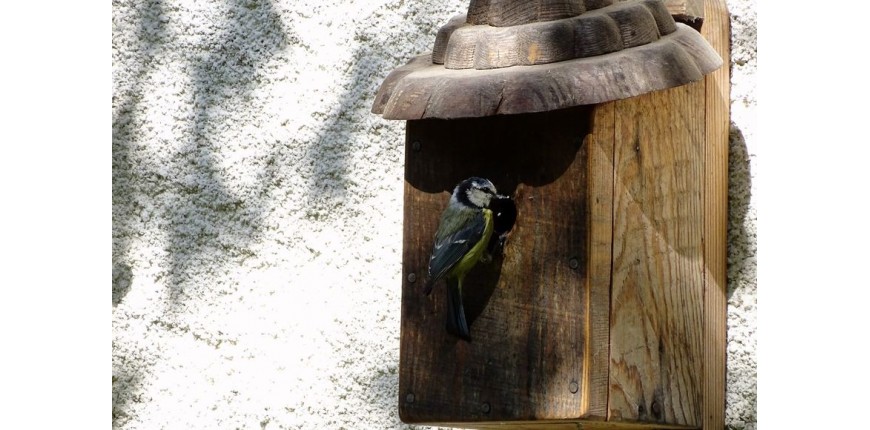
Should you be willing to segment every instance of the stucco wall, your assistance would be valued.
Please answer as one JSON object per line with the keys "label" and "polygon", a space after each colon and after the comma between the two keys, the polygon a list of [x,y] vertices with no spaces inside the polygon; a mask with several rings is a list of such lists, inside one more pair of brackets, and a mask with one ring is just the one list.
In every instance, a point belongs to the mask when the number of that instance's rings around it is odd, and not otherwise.
{"label": "stucco wall", "polygon": [[[113,425],[118,428],[403,428],[396,414],[401,243],[401,203],[404,124],[369,114],[374,92],[387,73],[415,54],[429,50],[438,27],[467,7],[467,1],[349,1],[227,0],[219,1],[113,1],[113,167],[113,280]],[[731,215],[729,267],[728,425],[753,429],[756,417],[755,348],[755,210],[751,196],[754,146],[755,1],[730,1],[734,36]]]}

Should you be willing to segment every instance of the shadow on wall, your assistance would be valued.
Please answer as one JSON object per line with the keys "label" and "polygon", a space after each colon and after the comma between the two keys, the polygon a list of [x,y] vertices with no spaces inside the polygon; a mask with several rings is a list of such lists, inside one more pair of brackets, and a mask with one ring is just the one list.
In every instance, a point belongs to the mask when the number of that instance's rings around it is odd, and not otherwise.
{"label": "shadow on wall", "polygon": [[113,428],[122,428],[132,418],[129,414],[129,405],[132,401],[137,403],[143,401],[137,392],[141,384],[141,376],[138,372],[132,371],[126,368],[121,369],[113,369],[112,378],[112,424]]}
{"label": "shadow on wall", "polygon": [[[288,35],[269,1],[228,0],[225,6],[227,20],[222,31],[204,45],[191,47],[184,39],[174,41],[167,35],[165,22],[178,16],[169,14],[161,0],[149,0],[133,7],[135,11],[126,12],[123,5],[113,5],[120,20],[125,13],[133,18],[135,41],[126,45],[122,35],[116,34],[113,40],[116,55],[133,57],[120,66],[132,65],[126,78],[116,78],[113,96],[112,141],[112,307],[121,304],[131,287],[135,263],[130,255],[132,243],[153,225],[165,230],[168,238],[170,302],[166,311],[175,312],[196,286],[191,270],[202,265],[213,266],[246,257],[246,246],[260,234],[265,192],[275,171],[267,165],[260,177],[260,182],[242,195],[235,195],[226,189],[224,176],[214,156],[222,148],[239,142],[215,142],[216,124],[221,121],[232,123],[245,121],[232,115],[235,110],[225,107],[247,103],[252,90],[261,84],[260,65],[287,45]],[[148,78],[157,67],[172,61],[170,51],[191,70],[192,95],[189,129],[183,134],[188,138],[162,172],[150,168],[140,151],[165,143],[160,141],[144,142],[148,119],[143,102]],[[141,369],[135,374],[127,370],[136,357],[122,356],[113,345],[113,428],[127,422],[131,397],[142,385]],[[165,150],[176,151],[173,142],[167,142]]]}
{"label": "shadow on wall", "polygon": [[728,298],[732,297],[738,285],[750,285],[755,286],[757,281],[757,267],[756,256],[757,238],[755,232],[748,231],[746,222],[751,196],[751,182],[750,159],[744,136],[738,127],[732,121],[729,136],[729,183],[728,196],[729,200],[728,251],[728,273],[727,292]]}
{"label": "shadow on wall", "polygon": [[166,218],[170,220],[170,306],[177,306],[185,299],[198,294],[198,284],[191,274],[193,268],[239,260],[251,255],[247,246],[261,234],[265,190],[273,180],[269,176],[275,170],[267,170],[267,175],[260,178],[259,189],[244,195],[237,195],[227,190],[222,172],[215,156],[224,147],[238,145],[240,142],[217,142],[214,138],[219,132],[218,125],[229,124],[241,127],[245,119],[233,117],[233,107],[246,102],[252,90],[261,84],[260,66],[274,54],[286,48],[288,37],[270,1],[252,2],[241,0],[230,0],[227,4],[228,12],[226,29],[205,47],[203,55],[197,56],[192,66],[193,100],[193,119],[191,123],[189,140],[179,151],[178,158],[182,171],[177,174],[178,183],[174,187],[177,204],[171,206]]}
{"label": "shadow on wall", "polygon": [[[174,203],[165,215],[170,241],[170,295],[174,303],[189,295],[188,269],[203,262],[207,248],[220,259],[243,257],[245,245],[254,240],[259,232],[263,204],[262,193],[253,192],[246,196],[235,196],[227,190],[220,169],[215,162],[215,152],[220,150],[212,139],[217,121],[241,121],[224,112],[215,115],[213,108],[242,103],[260,83],[259,65],[286,46],[288,38],[270,2],[229,1],[227,17],[230,21],[225,31],[204,47],[204,53],[198,56],[187,46],[169,46],[164,26],[165,11],[161,0],[145,2],[138,11],[138,49],[134,63],[139,67],[131,74],[133,82],[114,95],[113,140],[113,307],[122,301],[129,290],[132,280],[132,270],[128,255],[131,237],[143,229],[143,210],[160,205],[149,203],[159,197],[172,196]],[[140,102],[143,97],[143,83],[167,49],[177,49],[192,60],[193,109],[187,143],[181,147],[174,163],[180,171],[174,171],[171,178],[142,167],[133,150],[137,136],[145,120]],[[267,186],[274,171],[267,168],[261,179],[261,187]]]}
{"label": "shadow on wall", "polygon": [[[755,229],[755,219],[750,219],[750,205],[752,182],[750,158],[744,136],[738,127],[733,122],[730,131],[729,168],[729,208],[727,293],[730,306],[736,307],[729,312],[729,330],[733,325],[735,316],[731,311],[755,313],[755,304],[743,302],[747,300],[755,301],[757,285],[757,237]],[[737,352],[728,358],[727,379],[735,378],[726,382],[728,405],[726,420],[732,423],[727,428],[743,428],[742,423],[755,423],[757,419],[757,391],[755,351],[755,327],[737,328],[736,334],[728,333],[729,351],[733,340],[737,342]],[[742,319],[747,315],[739,315],[735,317]]]}
{"label": "shadow on wall", "polygon": [[142,77],[147,76],[153,67],[154,57],[159,54],[166,35],[163,24],[158,18],[164,14],[162,0],[152,0],[143,3],[136,14],[138,18],[136,36],[139,42],[135,56],[136,70],[130,74],[132,81],[123,93],[118,94],[117,89],[113,96],[112,149],[112,257],[112,301],[113,307],[120,303],[129,291],[132,280],[132,271],[128,256],[131,236],[138,230],[134,224],[144,209],[139,201],[143,195],[141,175],[134,171],[131,159],[131,145],[143,118],[138,109],[142,96]]}

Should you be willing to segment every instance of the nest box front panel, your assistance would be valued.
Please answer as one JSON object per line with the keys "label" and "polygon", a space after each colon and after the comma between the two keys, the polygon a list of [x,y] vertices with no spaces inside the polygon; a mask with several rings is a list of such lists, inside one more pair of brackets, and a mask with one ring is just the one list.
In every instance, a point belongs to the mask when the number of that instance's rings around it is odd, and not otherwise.
{"label": "nest box front panel", "polygon": [[[588,283],[588,141],[590,107],[577,107],[553,112],[456,120],[420,120],[407,122],[400,376],[400,415],[404,422],[415,423],[566,419],[583,417],[588,409],[589,298]],[[490,263],[479,262],[466,276],[463,287],[463,300],[472,340],[462,340],[445,331],[447,300],[444,281],[439,282],[428,297],[422,293],[438,221],[456,184],[472,175],[491,179],[499,193],[514,197],[518,215],[501,255],[496,255]]]}

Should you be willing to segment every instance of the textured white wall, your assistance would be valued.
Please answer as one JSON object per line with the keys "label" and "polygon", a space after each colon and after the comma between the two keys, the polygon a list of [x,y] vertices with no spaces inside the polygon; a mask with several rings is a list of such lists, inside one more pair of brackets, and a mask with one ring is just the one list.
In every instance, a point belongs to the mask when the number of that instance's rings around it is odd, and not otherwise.
{"label": "textured white wall", "polygon": [[[401,428],[396,412],[401,242],[401,202],[404,124],[369,114],[374,92],[389,71],[431,47],[437,28],[467,7],[467,1],[354,1],[224,0],[220,1],[120,0],[113,3],[113,293],[113,425],[118,428]],[[728,423],[735,427],[755,427],[755,215],[751,192],[754,116],[755,25],[754,0],[729,1],[734,13],[734,108],[729,336]]]}

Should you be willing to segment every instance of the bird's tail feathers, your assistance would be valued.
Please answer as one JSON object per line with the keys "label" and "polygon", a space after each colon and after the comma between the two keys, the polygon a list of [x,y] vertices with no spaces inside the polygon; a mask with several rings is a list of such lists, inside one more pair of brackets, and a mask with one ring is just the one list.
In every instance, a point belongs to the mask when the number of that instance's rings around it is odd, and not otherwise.
{"label": "bird's tail feathers", "polygon": [[452,278],[448,278],[447,283],[447,313],[446,328],[448,332],[457,336],[465,340],[470,341],[470,331],[466,320],[462,302],[461,285],[459,281]]}

